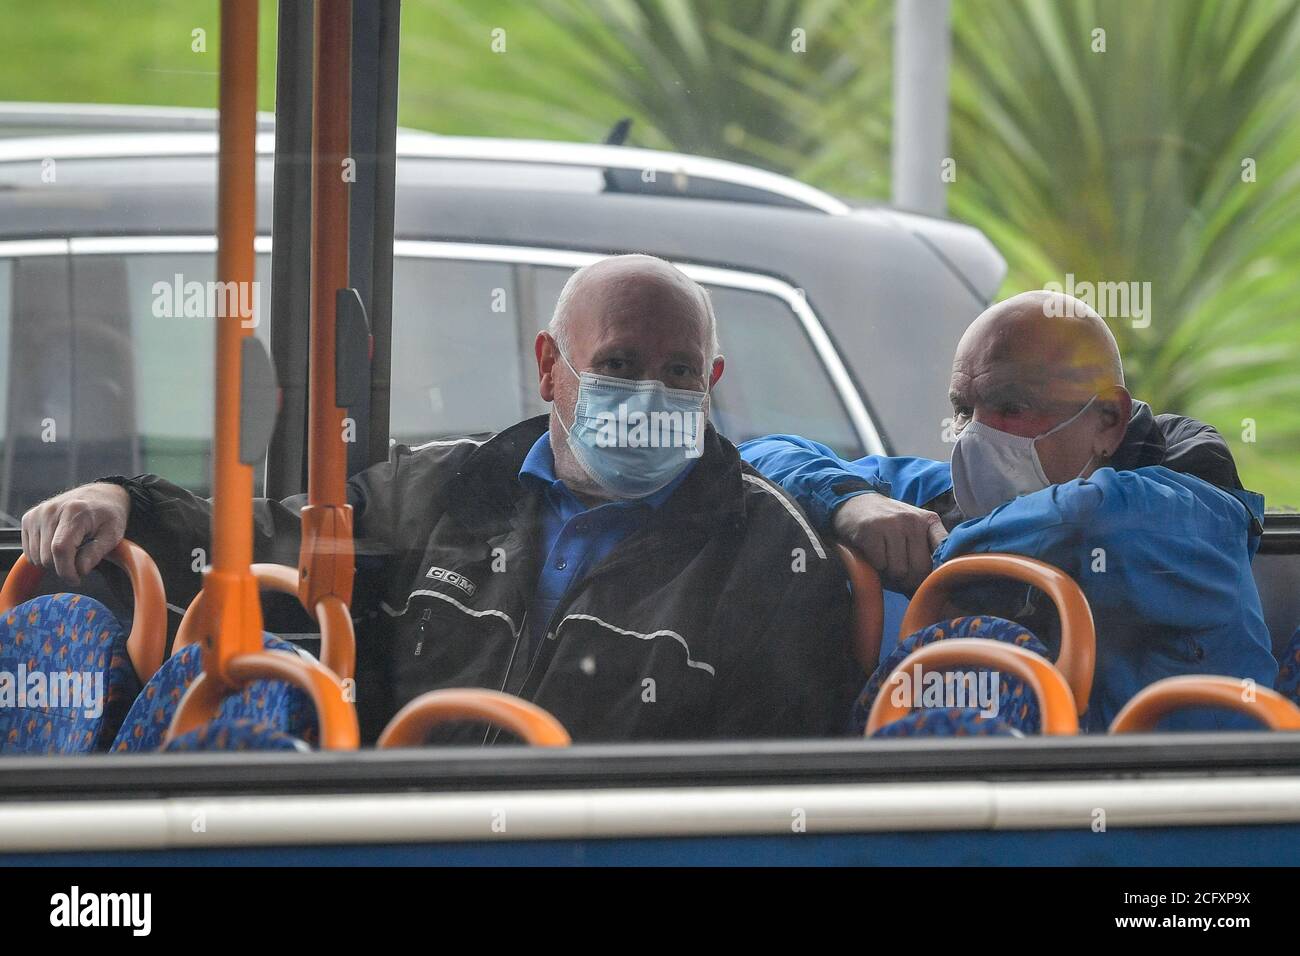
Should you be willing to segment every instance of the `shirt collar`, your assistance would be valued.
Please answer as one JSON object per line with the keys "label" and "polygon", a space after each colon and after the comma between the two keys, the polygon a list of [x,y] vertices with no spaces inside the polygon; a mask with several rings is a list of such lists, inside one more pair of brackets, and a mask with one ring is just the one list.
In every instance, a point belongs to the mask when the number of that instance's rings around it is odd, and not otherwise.
{"label": "shirt collar", "polygon": [[[531,484],[542,489],[554,499],[558,497],[570,504],[577,504],[580,510],[588,510],[555,474],[553,449],[550,440],[549,431],[544,431],[529,450],[519,470],[519,479],[522,484]],[[630,507],[645,505],[657,510],[666,502],[691,472],[696,461],[692,460],[667,486],[652,494],[641,499],[621,499],[606,503],[620,507]]]}

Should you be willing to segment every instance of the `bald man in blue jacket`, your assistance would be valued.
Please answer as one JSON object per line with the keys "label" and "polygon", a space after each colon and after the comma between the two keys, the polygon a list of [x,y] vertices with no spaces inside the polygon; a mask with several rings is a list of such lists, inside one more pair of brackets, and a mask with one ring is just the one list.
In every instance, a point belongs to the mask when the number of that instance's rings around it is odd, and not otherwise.
{"label": "bald man in blue jacket", "polygon": [[[1263,498],[1242,488],[1228,446],[1213,427],[1179,416],[1154,414],[1126,390],[1118,348],[1104,321],[1082,302],[1059,293],[1029,292],[996,304],[974,321],[958,343],[950,386],[956,439],[951,462],[879,455],[846,462],[824,445],[794,436],[774,435],[741,445],[742,457],[797,498],[818,526],[859,547],[893,592],[891,618],[933,567],[965,553],[1007,552],[1037,558],[1061,568],[1080,584],[1092,607],[1098,635],[1097,667],[1084,728],[1103,731],[1129,698],[1156,679],[1179,674],[1225,674],[1271,688],[1278,672],[1250,565],[1262,532]],[[1055,638],[1054,610],[1030,588],[998,584],[960,592],[959,605],[1020,620],[1051,644]],[[1173,715],[1162,725],[1168,729],[1238,729],[1254,725],[1238,714],[1200,709]]]}

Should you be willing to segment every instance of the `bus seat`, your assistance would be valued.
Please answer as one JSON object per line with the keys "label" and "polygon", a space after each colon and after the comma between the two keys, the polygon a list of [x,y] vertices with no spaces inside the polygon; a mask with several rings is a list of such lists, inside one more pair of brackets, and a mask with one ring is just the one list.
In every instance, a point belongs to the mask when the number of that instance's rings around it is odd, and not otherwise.
{"label": "bus seat", "polygon": [[1275,690],[1294,703],[1300,704],[1300,628],[1297,628],[1290,641],[1278,659],[1279,665],[1279,671],[1275,683]]}
{"label": "bus seat", "polygon": [[233,751],[256,751],[287,750],[309,752],[312,748],[303,740],[277,729],[267,722],[244,718],[230,720],[219,718],[175,738],[163,748],[167,752]]}
{"label": "bus seat", "polygon": [[[201,646],[192,644],[167,660],[135,700],[113,743],[112,751],[134,753],[158,751],[185,692],[202,671]],[[318,737],[316,716],[310,697],[299,689],[279,680],[257,680],[223,700],[217,719],[210,726],[229,727],[233,721],[246,720],[267,725],[275,730],[314,745]],[[267,633],[264,637],[264,649],[297,655],[302,653],[290,643]],[[180,749],[214,749],[215,739],[204,732],[205,746],[185,746]],[[236,739],[246,742],[250,737],[240,730]],[[176,739],[194,740],[192,732]]]}
{"label": "bus seat", "polygon": [[[1067,679],[1043,656],[1014,644],[1003,643],[982,638],[957,638],[937,641],[920,648],[901,662],[897,671],[884,682],[887,690],[898,681],[898,687],[907,687],[907,678],[921,673],[941,674],[955,671],[958,667],[998,673],[1003,681],[1008,675],[1026,684],[1027,691],[1035,697],[1043,735],[1077,735],[1079,727],[1076,704]],[[934,725],[928,732],[933,735],[965,724],[967,730],[973,729],[970,722],[977,719],[993,719],[1010,726],[1001,710],[986,715],[974,707],[961,714],[960,709],[951,704],[931,705],[925,699],[928,689],[919,692],[914,688],[900,699],[893,691],[884,690],[876,696],[863,732],[868,736],[875,736],[892,724],[906,720],[918,710],[945,711],[959,709],[957,716],[930,718]],[[999,733],[1001,728],[986,729],[990,733]]]}
{"label": "bus seat", "polygon": [[423,746],[432,729],[442,724],[460,721],[483,722],[514,735],[530,746],[549,747],[567,747],[572,742],[568,732],[552,714],[532,703],[509,694],[481,688],[449,688],[425,693],[411,701],[394,716],[377,741],[380,749]]}
{"label": "bus seat", "polygon": [[1213,675],[1179,675],[1162,679],[1150,684],[1129,700],[1113,720],[1109,729],[1110,734],[1156,732],[1163,718],[1181,709],[1207,707],[1220,708],[1247,715],[1256,721],[1265,729],[1277,731],[1300,731],[1300,708],[1279,693],[1233,677]]}
{"label": "bus seat", "polygon": [[[1020,625],[1002,618],[982,615],[956,618],[927,626],[904,638],[881,662],[869,679],[854,705],[850,720],[850,729],[856,736],[863,733],[873,704],[889,676],[917,649],[941,640],[956,638],[983,638],[1022,647],[1047,659],[1047,648],[1035,635]],[[1000,720],[1022,733],[1035,734],[1040,731],[1041,719],[1036,701],[1023,682],[1011,675],[1002,675],[999,705]],[[937,722],[932,725],[938,729],[941,725]]]}
{"label": "bus seat", "polygon": [[1005,736],[1024,737],[1024,733],[1000,717],[984,717],[976,710],[969,708],[928,708],[916,710],[899,720],[884,726],[872,734],[873,738],[911,737],[918,736]]}
{"label": "bus seat", "polygon": [[853,605],[852,629],[850,638],[851,652],[865,673],[871,673],[878,663],[883,634],[885,614],[884,593],[878,573],[855,549],[841,542],[835,542],[836,548],[850,582]]}
{"label": "bus seat", "polygon": [[[60,593],[37,597],[16,606],[0,618],[0,674],[8,674],[14,682],[7,690],[0,683],[0,754],[79,754],[101,749],[114,735],[141,686],[127,651],[127,632],[104,604],[83,595]],[[37,686],[42,687],[39,703],[31,700]],[[71,706],[63,702],[65,691],[70,693]],[[31,680],[39,674],[39,686]]]}

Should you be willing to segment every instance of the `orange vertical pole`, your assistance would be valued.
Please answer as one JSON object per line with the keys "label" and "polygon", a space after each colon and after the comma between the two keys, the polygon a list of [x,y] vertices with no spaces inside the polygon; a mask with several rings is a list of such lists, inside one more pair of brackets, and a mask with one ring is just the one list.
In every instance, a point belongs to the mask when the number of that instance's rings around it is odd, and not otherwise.
{"label": "orange vertical pole", "polygon": [[349,195],[344,163],[350,161],[352,0],[317,0],[315,14],[312,209],[312,281],[310,366],[308,505],[302,511],[303,532],[300,559],[300,601],[310,610],[325,596],[335,596],[347,604],[351,601],[354,566],[351,507],[346,504],[346,444],[344,430],[344,410],[336,405],[336,292],[348,286]]}
{"label": "orange vertical pole", "polygon": [[[204,579],[208,611],[204,657],[205,670],[224,683],[228,681],[226,665],[237,654],[261,652],[262,619],[257,584],[251,573],[253,467],[239,461],[241,402],[242,339],[253,334],[252,325],[235,309],[231,315],[216,315],[216,406],[213,460],[213,529],[211,566]],[[217,276],[225,289],[236,289],[234,296],[221,296],[223,302],[253,302],[255,216],[256,212],[255,172],[258,0],[222,0],[220,41]]]}

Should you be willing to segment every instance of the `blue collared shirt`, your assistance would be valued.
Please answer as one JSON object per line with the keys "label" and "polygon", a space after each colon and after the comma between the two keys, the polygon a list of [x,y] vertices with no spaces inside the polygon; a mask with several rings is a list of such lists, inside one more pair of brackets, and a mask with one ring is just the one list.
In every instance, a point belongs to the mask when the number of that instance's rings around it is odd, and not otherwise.
{"label": "blue collared shirt", "polygon": [[536,441],[525,458],[519,473],[521,483],[538,487],[542,494],[541,523],[538,548],[540,570],[535,593],[529,612],[530,652],[535,653],[545,636],[550,619],[571,587],[608,555],[623,540],[644,525],[650,515],[667,501],[694,467],[694,460],[664,488],[644,499],[610,501],[588,509],[555,474],[553,451],[548,431]]}

